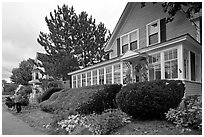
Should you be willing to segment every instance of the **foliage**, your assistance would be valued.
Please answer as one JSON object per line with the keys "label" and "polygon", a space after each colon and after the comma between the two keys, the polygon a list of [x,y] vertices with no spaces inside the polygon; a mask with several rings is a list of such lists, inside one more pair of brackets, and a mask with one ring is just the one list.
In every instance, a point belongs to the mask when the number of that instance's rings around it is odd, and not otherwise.
{"label": "foliage", "polygon": [[56,92],[58,92],[63,89],[59,88],[53,87],[54,88],[50,88],[44,92],[41,96],[37,97],[40,99],[37,99],[41,102],[42,102],[49,99],[52,94]]}
{"label": "foliage", "polygon": [[70,134],[80,134],[80,131],[84,130],[82,129],[87,129],[93,134],[98,135],[102,135],[107,134],[114,130],[115,129],[124,125],[130,122],[130,117],[119,109],[110,109],[105,111],[101,114],[96,114],[94,113],[86,116],[82,116],[78,114],[76,115],[74,115],[68,116],[68,119],[62,120],[58,122],[58,124],[60,127],[60,128],[64,129]]}
{"label": "foliage", "polygon": [[12,73],[12,75],[10,77],[11,81],[17,84],[26,85],[28,85],[28,83],[31,79],[32,81],[32,72],[34,64],[34,60],[29,58],[28,60],[24,60],[21,62],[20,63],[18,68],[13,68]]}
{"label": "foliage", "polygon": [[6,83],[4,86],[4,90],[3,94],[13,95],[14,94],[16,89],[18,86],[18,84],[12,83]]}
{"label": "foliage", "polygon": [[182,109],[180,108],[174,109],[170,108],[170,109],[166,114],[166,116],[167,120],[172,122],[178,126],[179,127],[190,128],[194,128],[202,131],[202,101],[201,96],[189,96],[184,100],[184,105],[186,106]]}
{"label": "foliage", "polygon": [[18,92],[20,92],[18,93],[22,95],[21,105],[23,106],[27,106],[29,103],[29,96],[31,92],[32,94],[32,87],[30,86],[22,86],[19,90]]}
{"label": "foliage", "polygon": [[[172,22],[174,18],[177,13],[177,12],[181,11],[181,12],[185,13],[186,17],[190,19],[194,16],[193,15],[200,12],[202,8],[202,2],[163,2],[162,5],[163,11],[168,13],[169,16],[167,18],[167,22]],[[146,2],[141,2],[141,7],[144,7]],[[157,2],[153,2],[154,5]]]}
{"label": "foliage", "polygon": [[121,85],[115,84],[109,84],[105,85],[97,85],[84,87],[66,90],[61,91],[54,100],[52,100],[52,96],[48,100],[41,103],[40,106],[43,111],[53,112],[54,111],[62,111],[66,110],[80,113],[81,114],[90,114],[94,112],[99,113],[103,112],[105,109],[112,108],[116,108],[115,103],[115,97],[121,88]]}
{"label": "foliage", "polygon": [[78,66],[84,67],[89,66],[94,64],[105,60],[106,53],[104,51],[104,45],[110,37],[106,37],[107,33],[108,32],[103,23],[96,25],[95,20],[84,11],[77,15],[73,7],[69,7],[66,5],[61,6],[63,7],[58,7],[54,12],[50,12],[50,19],[46,15],[45,20],[49,29],[49,33],[40,32],[39,38],[37,40],[40,45],[43,46],[49,56],[49,59],[42,64],[47,67],[44,68],[47,68],[49,75],[56,77],[60,77],[67,78],[67,73],[75,70],[80,68]]}
{"label": "foliage", "polygon": [[176,80],[156,80],[154,81],[150,81],[134,83],[127,84],[125,87],[123,87],[116,97],[116,102],[118,106],[120,109],[134,118],[147,119],[162,118],[164,117],[164,113],[168,111],[170,107],[171,108],[176,108],[179,104],[181,101],[184,94],[185,87],[182,81]]}

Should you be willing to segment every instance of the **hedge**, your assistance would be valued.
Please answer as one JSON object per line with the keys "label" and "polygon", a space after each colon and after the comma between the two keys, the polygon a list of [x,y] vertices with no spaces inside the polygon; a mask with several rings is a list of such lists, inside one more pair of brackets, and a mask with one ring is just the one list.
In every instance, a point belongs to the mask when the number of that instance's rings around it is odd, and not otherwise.
{"label": "hedge", "polygon": [[182,81],[176,80],[157,80],[155,81],[151,81],[135,83],[131,83],[122,88],[120,92],[117,94],[116,99],[117,104],[120,109],[134,118],[145,119],[164,118],[164,113],[168,111],[171,108],[176,108],[179,104],[181,101],[184,94],[185,87]]}
{"label": "hedge", "polygon": [[83,87],[60,91],[58,95],[54,94],[48,100],[41,103],[40,106],[43,111],[53,112],[54,111],[71,111],[76,112],[82,114],[90,114],[94,112],[97,113],[101,113],[105,110],[111,108],[116,108],[115,101],[116,94],[121,90],[122,85],[114,84],[108,84],[106,85],[98,85]]}

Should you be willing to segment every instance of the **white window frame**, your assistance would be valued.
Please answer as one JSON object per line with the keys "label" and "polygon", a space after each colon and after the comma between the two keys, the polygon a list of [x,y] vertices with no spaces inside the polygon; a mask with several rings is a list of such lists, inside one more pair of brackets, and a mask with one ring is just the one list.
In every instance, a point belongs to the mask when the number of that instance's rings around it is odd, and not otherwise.
{"label": "white window frame", "polygon": [[[106,77],[105,82],[106,80],[106,84],[112,84],[113,78],[113,69],[112,65],[107,66],[105,68],[105,70],[106,74],[105,72]],[[111,83],[107,83],[107,77],[108,79],[107,74],[111,74]],[[110,73],[107,73],[107,68],[109,68],[110,66],[111,70]]]}
{"label": "white window frame", "polygon": [[125,53],[122,53],[122,49],[123,45],[122,42],[122,38],[126,36],[128,37],[128,44],[127,42],[128,46],[128,50],[130,50],[130,42],[131,44],[130,38],[130,34],[136,32],[137,34],[137,39],[136,37],[137,45],[137,49],[135,49],[132,51],[140,49],[139,48],[139,29],[134,29],[134,30],[120,36],[120,44],[121,42],[120,47],[120,54],[122,55]]}
{"label": "white window frame", "polygon": [[[83,87],[87,85],[86,82],[86,73],[82,73],[81,76],[82,81],[82,85],[81,86]],[[85,80],[84,83],[85,81],[85,85],[83,85],[83,80]],[[82,76],[85,75],[85,77]]]}
{"label": "white window frame", "polygon": [[[92,70],[92,85],[96,85],[98,84],[98,70],[96,69],[94,70]],[[93,72],[96,71],[96,84],[94,82],[94,77]]]}
{"label": "white window frame", "polygon": [[[72,80],[72,88],[77,88],[77,77],[78,76],[74,75],[72,77],[73,82]],[[75,76],[75,81],[74,79]],[[75,84],[74,85],[74,83],[75,83]]]}
{"label": "white window frame", "polygon": [[[89,86],[90,86],[92,82],[91,83],[92,79],[91,76],[92,78],[91,74],[91,71],[88,71],[86,75],[87,76],[86,79],[86,85]],[[88,85],[88,79],[90,79],[90,85]],[[88,73],[90,73],[90,77],[88,77]]]}
{"label": "white window frame", "polygon": [[[112,83],[117,84],[121,84],[121,63],[117,63],[113,65],[113,67],[114,73],[113,72],[114,75],[113,80],[115,81]],[[118,76],[120,77],[116,78],[120,80],[118,80],[119,82],[120,83],[116,83],[115,79],[116,75],[114,74],[118,73],[120,74]],[[119,65],[119,69],[117,70],[115,70],[115,66],[116,66]]]}
{"label": "white window frame", "polygon": [[[164,61],[164,69],[163,67],[164,71],[164,79],[179,79],[179,57],[178,52],[179,54],[179,49],[177,48],[171,48],[163,51],[164,55],[163,53],[164,58],[163,63]],[[177,60],[177,78],[172,78],[172,75],[171,78],[166,78],[165,75],[165,63],[169,61],[174,61],[172,60]],[[176,59],[174,58],[175,59],[165,60],[165,52],[170,51],[170,50],[173,51],[173,50],[177,50],[177,58]]]}
{"label": "white window frame", "polygon": [[[153,65],[153,67],[155,67],[155,65],[160,65],[160,72],[161,72],[161,75],[160,78],[162,79],[162,56],[163,54],[161,54],[162,52],[155,52],[155,53],[150,54],[150,56],[154,56],[154,55],[160,54],[160,61],[157,62],[154,62],[154,63],[149,63],[149,58],[148,58],[148,65]],[[150,81],[150,77],[149,77],[149,69],[148,69],[148,81]],[[155,74],[154,74],[154,80],[157,80],[155,79]],[[156,73],[154,72],[154,73]],[[165,68],[164,69],[165,69]]]}
{"label": "white window frame", "polygon": [[147,24],[146,27],[146,38],[147,46],[151,46],[151,45],[158,44],[156,43],[154,43],[150,45],[149,43],[149,35],[150,37],[149,30],[149,26],[156,23],[158,24],[158,43],[160,43],[161,41],[161,36],[160,23],[160,19],[158,19],[154,21]]}
{"label": "white window frame", "polygon": [[[104,68],[99,68],[98,71],[99,78],[97,79],[99,80],[98,84],[101,85],[100,80],[101,77],[103,77],[103,81],[104,80],[102,84],[103,85],[105,81],[105,79],[104,74],[105,76],[104,71],[105,73]],[[103,70],[103,73],[101,74],[100,75],[100,70]]]}

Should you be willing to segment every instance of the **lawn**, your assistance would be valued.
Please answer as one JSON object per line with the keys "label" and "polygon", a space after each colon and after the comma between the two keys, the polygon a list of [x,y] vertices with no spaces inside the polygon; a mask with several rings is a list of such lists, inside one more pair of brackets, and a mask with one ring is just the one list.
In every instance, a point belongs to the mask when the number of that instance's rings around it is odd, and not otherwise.
{"label": "lawn", "polygon": [[[110,134],[113,135],[202,135],[202,132],[200,131],[193,130],[189,131],[185,131],[183,132],[181,128],[177,128],[175,125],[165,121],[158,120],[144,121],[135,120],[130,123],[111,132]],[[65,134],[64,132],[60,132],[56,130],[56,127],[51,127],[50,124],[54,121],[53,116],[54,118],[54,114],[52,114],[41,111],[39,107],[35,105],[24,107],[23,108],[22,113],[16,114],[14,111],[8,110],[9,112],[23,120],[25,122],[29,124],[30,126],[35,128],[50,135],[60,135]],[[85,134],[89,132],[81,132],[81,134]]]}

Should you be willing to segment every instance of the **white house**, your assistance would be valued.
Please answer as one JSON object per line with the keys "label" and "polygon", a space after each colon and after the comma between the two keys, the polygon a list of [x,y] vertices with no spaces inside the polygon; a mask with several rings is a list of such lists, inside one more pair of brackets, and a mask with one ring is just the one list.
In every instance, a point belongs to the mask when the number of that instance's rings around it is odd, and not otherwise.
{"label": "white house", "polygon": [[[111,84],[115,83],[122,84],[126,84],[127,78],[132,82],[136,82],[143,81],[141,74],[142,74],[142,67],[147,69],[147,78],[149,81],[159,79],[169,79],[182,80],[186,86],[186,95],[198,94],[202,94],[202,73],[201,69],[202,63],[201,29],[201,13],[191,20],[189,20],[181,11],[177,14],[172,22],[166,24],[167,13],[164,13],[161,7],[161,3],[151,4],[153,3],[147,3],[145,7],[141,8],[141,4],[138,2],[128,2],[116,26],[108,43],[105,48],[105,52],[109,52],[110,59],[101,63],[68,73],[68,75],[72,75],[72,88],[76,88],[90,85],[103,84]],[[149,66],[145,66],[147,60]]]}

